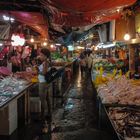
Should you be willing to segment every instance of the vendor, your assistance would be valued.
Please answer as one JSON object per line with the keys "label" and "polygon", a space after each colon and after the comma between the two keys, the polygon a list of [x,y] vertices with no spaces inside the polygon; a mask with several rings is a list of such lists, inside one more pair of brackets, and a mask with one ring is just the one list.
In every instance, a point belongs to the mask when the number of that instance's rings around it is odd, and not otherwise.
{"label": "vendor", "polygon": [[16,72],[21,70],[21,57],[20,53],[16,52],[13,52],[11,57],[12,67],[12,72]]}

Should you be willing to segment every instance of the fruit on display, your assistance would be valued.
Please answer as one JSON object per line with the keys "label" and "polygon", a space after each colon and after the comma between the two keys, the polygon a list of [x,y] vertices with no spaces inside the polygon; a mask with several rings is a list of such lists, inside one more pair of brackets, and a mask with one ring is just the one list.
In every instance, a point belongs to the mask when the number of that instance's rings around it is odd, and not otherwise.
{"label": "fruit on display", "polygon": [[103,60],[100,61],[95,63],[94,66],[96,69],[102,67],[104,70],[109,71],[113,70],[116,66],[115,64],[105,61],[101,61]]}
{"label": "fruit on display", "polygon": [[51,58],[55,60],[56,59],[60,58],[60,53],[56,52],[55,53],[51,53]]}
{"label": "fruit on display", "polygon": [[120,69],[119,71],[116,69],[112,70],[112,72],[110,72],[104,71],[102,67],[99,68],[101,69],[96,68],[96,72],[94,72],[95,76],[95,79],[93,79],[93,82],[96,88],[97,87],[100,85],[105,84],[109,81],[115,78],[116,77],[121,77],[122,76],[122,72]]}
{"label": "fruit on display", "polygon": [[31,82],[33,83],[37,83],[38,81],[38,76],[35,76],[31,78]]}
{"label": "fruit on display", "polygon": [[111,71],[116,68],[120,68],[124,66],[124,61],[122,60],[114,60],[110,59],[112,60],[102,59],[98,59],[94,60],[94,64],[93,62],[94,68],[98,69],[96,68],[100,69],[98,68],[103,67],[104,70],[107,71]]}

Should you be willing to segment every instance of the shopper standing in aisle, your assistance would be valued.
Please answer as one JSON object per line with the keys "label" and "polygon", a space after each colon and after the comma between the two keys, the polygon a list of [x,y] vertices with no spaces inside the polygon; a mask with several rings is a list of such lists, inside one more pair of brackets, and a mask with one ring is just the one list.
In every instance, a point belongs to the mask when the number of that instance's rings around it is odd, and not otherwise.
{"label": "shopper standing in aisle", "polygon": [[89,55],[88,53],[87,61],[88,71],[90,75],[91,73],[91,72],[93,60],[94,57],[92,53],[90,53]]}
{"label": "shopper standing in aisle", "polygon": [[45,119],[45,115],[46,111],[47,112],[48,109],[48,114],[46,114],[47,115],[51,116],[50,115],[50,103],[49,98],[47,92],[47,86],[45,78],[45,74],[46,74],[49,68],[49,64],[50,52],[48,49],[44,48],[43,47],[40,51],[39,58],[41,62],[41,63],[38,68],[38,72],[39,88],[39,94],[41,102],[41,115],[42,119]]}
{"label": "shopper standing in aisle", "polygon": [[80,56],[80,63],[81,75],[84,76],[86,72],[86,58],[83,52]]}

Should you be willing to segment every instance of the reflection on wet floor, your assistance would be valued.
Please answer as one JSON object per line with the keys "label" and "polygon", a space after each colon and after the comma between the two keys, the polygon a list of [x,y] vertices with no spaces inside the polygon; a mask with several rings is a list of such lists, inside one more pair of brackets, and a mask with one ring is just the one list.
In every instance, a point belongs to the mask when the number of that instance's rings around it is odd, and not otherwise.
{"label": "reflection on wet floor", "polygon": [[94,90],[90,77],[90,75],[87,75],[81,76],[80,72],[79,74],[75,77],[74,77],[70,87],[68,91],[65,95],[65,100],[63,106],[60,107],[55,110],[52,115],[52,122],[48,121],[46,124],[46,133],[42,134],[42,127],[43,127],[40,121],[33,121],[30,125],[16,133],[15,136],[6,139],[10,140],[61,140],[112,140],[108,134],[99,130],[97,126],[98,122],[98,118],[96,106],[96,90]]}
{"label": "reflection on wet floor", "polygon": [[110,136],[108,135],[104,132],[100,131],[97,129],[98,119],[96,105],[96,92],[93,88],[90,77],[89,75],[82,77],[80,73],[79,73],[76,78],[72,83],[70,88],[67,94],[66,95],[67,97],[64,106],[56,111],[53,115],[53,120],[52,120],[55,125],[55,131],[51,134],[52,136],[52,140],[93,140],[93,139],[97,140],[101,140],[106,139],[111,140]]}

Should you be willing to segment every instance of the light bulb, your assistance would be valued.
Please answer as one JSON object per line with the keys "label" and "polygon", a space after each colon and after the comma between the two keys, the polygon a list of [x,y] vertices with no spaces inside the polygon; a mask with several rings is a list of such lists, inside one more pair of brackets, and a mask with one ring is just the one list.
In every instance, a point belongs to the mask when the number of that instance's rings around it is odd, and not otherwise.
{"label": "light bulb", "polygon": [[124,36],[124,40],[128,41],[129,39],[130,41],[130,36],[127,32]]}
{"label": "light bulb", "polygon": [[53,44],[49,46],[52,48],[55,46]]}
{"label": "light bulb", "polygon": [[47,46],[47,42],[45,42],[44,41],[43,46]]}
{"label": "light bulb", "polygon": [[120,9],[117,9],[118,14],[120,11]]}
{"label": "light bulb", "polygon": [[34,42],[34,38],[32,38],[29,40],[33,43]]}

